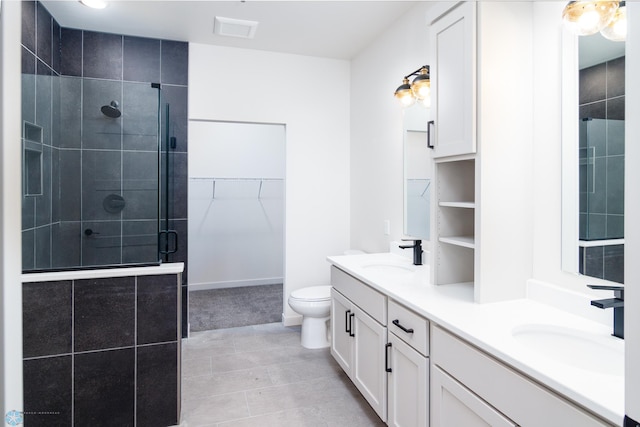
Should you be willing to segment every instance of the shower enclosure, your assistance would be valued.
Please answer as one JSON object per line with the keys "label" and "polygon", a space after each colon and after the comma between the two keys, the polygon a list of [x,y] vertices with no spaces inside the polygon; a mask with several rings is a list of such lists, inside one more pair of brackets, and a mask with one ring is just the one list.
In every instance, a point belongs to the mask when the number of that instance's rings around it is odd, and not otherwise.
{"label": "shower enclosure", "polygon": [[624,120],[587,118],[580,121],[580,240],[590,241],[601,240],[620,239],[624,237],[624,159],[625,155]]}
{"label": "shower enclosure", "polygon": [[24,271],[38,271],[118,265],[160,263],[162,256],[176,251],[177,233],[168,227],[168,180],[171,175],[171,145],[173,140],[169,135],[169,104],[164,102],[161,84],[31,73],[23,69],[22,81],[23,89],[23,139],[22,258]]}
{"label": "shower enclosure", "polygon": [[579,175],[580,197],[579,230],[579,273],[619,283],[624,283],[624,179],[625,147],[624,120],[612,119],[585,118],[580,121]]}

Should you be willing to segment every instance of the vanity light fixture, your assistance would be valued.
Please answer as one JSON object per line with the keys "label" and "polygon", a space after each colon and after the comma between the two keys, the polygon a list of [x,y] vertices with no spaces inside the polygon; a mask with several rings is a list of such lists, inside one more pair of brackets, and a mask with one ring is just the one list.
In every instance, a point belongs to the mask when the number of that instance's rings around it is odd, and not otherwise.
{"label": "vanity light fixture", "polygon": [[79,0],[82,4],[88,7],[96,9],[104,9],[107,5],[108,4],[106,0]]}
{"label": "vanity light fixture", "polygon": [[583,36],[590,35],[600,32],[605,37],[615,41],[623,41],[626,37],[626,9],[624,1],[606,1],[581,0],[577,1],[570,1],[565,7],[562,15],[565,26],[578,35]]}
{"label": "vanity light fixture", "polygon": [[[394,94],[395,98],[400,102],[402,106],[407,107],[414,104],[416,100],[420,102],[426,107],[430,107],[430,69],[428,65],[425,65],[404,77],[403,82],[396,90]],[[412,83],[409,82],[409,77],[416,76]]]}
{"label": "vanity light fixture", "polygon": [[599,32],[606,38],[613,41],[625,41],[627,33],[627,16],[626,5],[624,1],[621,1],[619,6],[614,16],[608,25]]}

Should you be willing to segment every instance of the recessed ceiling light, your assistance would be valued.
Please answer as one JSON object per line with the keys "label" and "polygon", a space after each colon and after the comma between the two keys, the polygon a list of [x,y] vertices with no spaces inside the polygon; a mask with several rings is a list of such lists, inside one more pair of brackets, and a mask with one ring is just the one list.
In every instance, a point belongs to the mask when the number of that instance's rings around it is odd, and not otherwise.
{"label": "recessed ceiling light", "polygon": [[107,5],[108,4],[106,0],[80,0],[80,2],[86,6],[96,9],[104,9]]}
{"label": "recessed ceiling light", "polygon": [[216,16],[214,20],[214,33],[222,36],[226,36],[244,38],[253,39],[258,25],[257,21],[242,20]]}

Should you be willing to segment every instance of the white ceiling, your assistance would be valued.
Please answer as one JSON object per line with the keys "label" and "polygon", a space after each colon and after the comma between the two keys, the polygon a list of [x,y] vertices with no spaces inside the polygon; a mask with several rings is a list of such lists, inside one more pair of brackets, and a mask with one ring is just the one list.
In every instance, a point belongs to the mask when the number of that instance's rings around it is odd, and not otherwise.
{"label": "white ceiling", "polygon": [[[249,0],[245,1],[144,1],[111,0],[108,6],[101,10],[91,9],[74,0],[41,0],[62,27],[73,28],[136,36],[176,40],[243,48],[343,59],[350,59],[371,42],[394,21],[414,5],[416,1],[312,1],[308,0],[288,1]],[[220,36],[213,33],[214,16],[254,21],[259,22],[254,40]]]}

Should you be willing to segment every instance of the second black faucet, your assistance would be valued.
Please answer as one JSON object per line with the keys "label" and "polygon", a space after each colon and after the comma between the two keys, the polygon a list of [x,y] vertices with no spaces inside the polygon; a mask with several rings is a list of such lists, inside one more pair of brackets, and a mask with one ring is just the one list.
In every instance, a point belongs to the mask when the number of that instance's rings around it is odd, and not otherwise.
{"label": "second black faucet", "polygon": [[406,249],[413,248],[413,265],[422,265],[422,248],[421,243],[423,242],[419,239],[401,239],[404,241],[412,241],[415,243],[412,245],[401,245],[398,247],[402,249]]}

